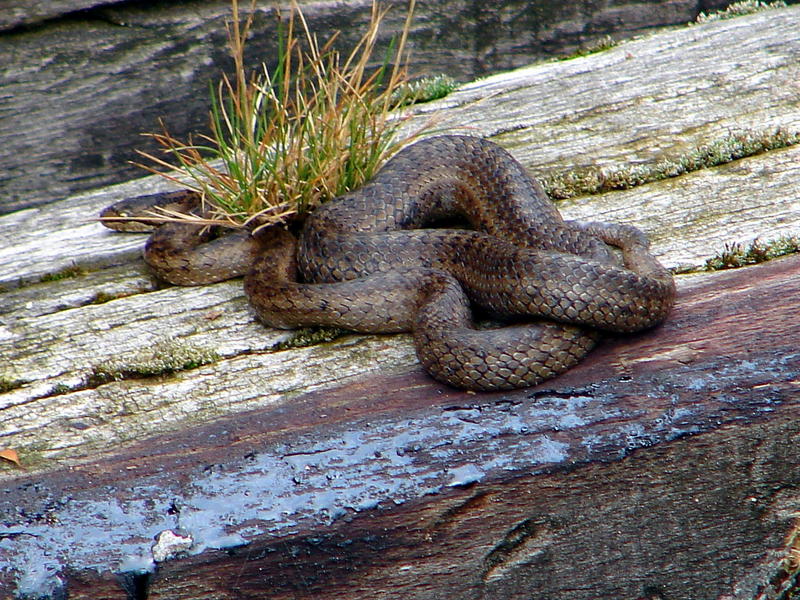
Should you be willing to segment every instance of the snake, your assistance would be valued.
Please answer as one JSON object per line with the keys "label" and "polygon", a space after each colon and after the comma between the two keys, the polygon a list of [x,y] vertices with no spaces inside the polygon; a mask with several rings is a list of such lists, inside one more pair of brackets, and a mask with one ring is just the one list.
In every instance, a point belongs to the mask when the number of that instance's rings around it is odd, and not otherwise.
{"label": "snake", "polygon": [[[650,251],[648,237],[632,225],[564,220],[539,183],[506,149],[484,138],[462,135],[441,135],[420,140],[398,151],[366,184],[315,208],[295,233],[280,225],[258,230],[218,230],[189,223],[165,223],[153,231],[145,246],[144,259],[158,277],[177,285],[197,285],[244,276],[244,290],[258,318],[268,326],[285,329],[306,326],[331,326],[364,333],[411,332],[419,362],[434,379],[459,389],[478,391],[510,390],[532,386],[565,372],[583,359],[606,332],[633,334],[663,323],[675,302],[675,284],[671,274]],[[154,205],[198,211],[199,194],[186,190],[126,199],[103,210],[104,223],[119,230],[145,229],[135,218]]]}

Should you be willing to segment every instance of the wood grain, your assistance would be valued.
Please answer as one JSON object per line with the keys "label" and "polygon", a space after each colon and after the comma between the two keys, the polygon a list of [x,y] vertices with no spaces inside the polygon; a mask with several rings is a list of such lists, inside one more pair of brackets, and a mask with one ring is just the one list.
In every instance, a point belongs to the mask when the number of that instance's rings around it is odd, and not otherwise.
{"label": "wood grain", "polygon": [[[62,545],[61,558],[77,570],[69,575],[70,598],[123,598],[114,570],[97,572],[91,565],[101,561],[127,572],[139,552],[144,560],[152,536],[164,529],[190,532],[201,553],[164,563],[147,583],[151,598],[259,598],[268,588],[273,598],[446,597],[468,598],[587,597],[631,597],[651,586],[667,597],[691,597],[698,588],[721,596],[750,569],[773,577],[786,553],[784,538],[792,525],[800,478],[798,402],[800,356],[795,343],[800,331],[793,304],[770,301],[778,294],[796,298],[800,290],[800,256],[752,268],[683,280],[674,317],[654,332],[608,342],[588,361],[556,380],[527,391],[477,395],[449,390],[422,375],[363,375],[330,390],[299,395],[288,405],[278,404],[108,450],[89,463],[33,479],[19,478],[7,492],[0,508],[43,516],[56,500],[59,524],[30,521],[21,530],[37,538],[31,553],[54,542]],[[717,564],[716,570],[686,568],[688,563]],[[594,567],[575,572],[575,561]]]}
{"label": "wood grain", "polygon": [[[230,0],[197,0],[177,2],[4,0],[0,16],[0,115],[0,165],[0,213],[50,203],[76,193],[129,179],[142,173],[128,162],[138,159],[135,150],[157,151],[155,144],[140,134],[160,130],[159,119],[164,118],[172,134],[183,140],[191,133],[207,133],[209,85],[231,68],[223,22],[230,17]],[[658,26],[687,23],[710,3],[692,0],[599,3],[589,0],[554,4],[548,0],[514,0],[478,5],[468,0],[441,0],[417,3],[416,21],[410,36],[413,76],[448,74],[462,81],[527,64],[534,60],[569,53],[608,34],[629,38]],[[371,0],[340,2],[302,0],[301,4],[312,30],[325,40],[337,30],[342,50],[349,53],[369,20]],[[277,55],[275,5],[285,12],[289,2],[260,2],[248,46],[247,61],[255,70],[263,60],[271,67]],[[392,7],[381,31],[374,63],[378,67],[391,40],[401,28],[408,0],[387,0],[382,4]]]}
{"label": "wood grain", "polygon": [[[109,232],[90,219],[102,206],[122,197],[163,189],[163,182],[147,178],[69,198],[57,210],[36,208],[0,216],[0,378],[22,383],[0,395],[0,446],[18,449],[24,469],[0,465],[0,590],[49,597],[90,598],[185,598],[285,598],[779,598],[793,582],[785,564],[800,514],[798,444],[800,259],[794,257],[736,271],[679,276],[679,303],[666,325],[641,335],[608,339],[577,368],[537,388],[506,394],[465,394],[432,382],[419,367],[407,336],[347,336],[327,344],[279,352],[271,347],[288,335],[258,325],[236,281],[200,288],[169,288],[152,279],[139,258],[143,237]],[[798,14],[798,7],[661,34],[576,61],[539,65],[473,83],[434,106],[421,107],[419,119],[444,106],[443,117],[506,143],[532,167],[567,168],[574,162],[613,164],[626,159],[630,143],[646,160],[735,126],[796,127],[798,114],[790,76],[800,48],[790,30]],[[800,233],[796,146],[628,190],[561,203],[566,217],[630,222],[645,228],[667,265],[700,264],[728,242]],[[169,376],[89,384],[94,365],[131,356],[169,337],[217,351],[220,361]],[[191,551],[153,565],[153,537],[166,530],[191,538]],[[578,106],[594,97],[604,116],[575,112],[555,88],[565,77]],[[86,270],[75,278],[40,282],[40,278],[73,265]],[[697,68],[713,79],[713,85],[698,85]],[[498,129],[505,111],[510,130]]]}

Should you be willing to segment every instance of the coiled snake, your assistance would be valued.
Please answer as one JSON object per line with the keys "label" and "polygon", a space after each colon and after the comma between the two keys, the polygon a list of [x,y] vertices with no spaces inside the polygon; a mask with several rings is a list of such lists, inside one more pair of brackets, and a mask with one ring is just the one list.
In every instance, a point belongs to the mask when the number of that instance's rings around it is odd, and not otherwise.
{"label": "coiled snake", "polygon": [[[311,325],[331,325],[361,332],[412,332],[419,360],[434,378],[461,389],[498,390],[530,386],[561,373],[581,360],[597,341],[600,331],[632,332],[652,327],[665,319],[675,299],[672,275],[649,253],[647,237],[632,226],[564,221],[541,188],[512,156],[494,143],[475,137],[447,135],[419,141],[396,154],[368,184],[320,207],[305,220],[298,241],[281,227],[252,235],[244,230],[217,237],[195,225],[169,223],[157,228],[146,244],[145,259],[161,278],[178,285],[193,285],[245,275],[244,289],[261,320],[280,329]],[[179,192],[131,199],[108,207],[101,216],[133,215],[154,204],[198,202],[193,193]],[[505,321],[505,326],[481,329],[473,324],[472,309]],[[472,229],[433,227],[456,219]],[[620,260],[609,246],[621,249]],[[105,224],[119,229],[118,221]]]}

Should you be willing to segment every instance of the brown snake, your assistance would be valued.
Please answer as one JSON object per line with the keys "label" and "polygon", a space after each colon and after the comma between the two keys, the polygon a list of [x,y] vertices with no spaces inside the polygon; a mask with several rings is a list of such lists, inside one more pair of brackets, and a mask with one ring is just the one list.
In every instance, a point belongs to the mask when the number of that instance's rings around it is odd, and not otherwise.
{"label": "brown snake", "polygon": [[[649,253],[647,238],[636,228],[623,225],[564,221],[539,185],[509,153],[487,140],[464,136],[442,136],[421,141],[402,150],[365,186],[321,206],[306,219],[298,240],[282,228],[271,228],[254,236],[243,230],[215,238],[196,225],[168,224],[158,227],[146,244],[145,259],[161,278],[180,285],[193,285],[245,275],[244,288],[261,321],[279,328],[313,325],[331,325],[361,332],[413,332],[417,353],[425,369],[436,379],[465,390],[498,390],[530,386],[561,373],[578,362],[595,344],[601,331],[634,332],[654,326],[665,319],[674,302],[675,289],[671,274]],[[110,206],[102,216],[134,215],[154,204],[198,202],[191,192],[139,197]],[[503,327],[475,328],[471,308],[507,322]],[[455,219],[468,224],[472,229],[432,227]],[[609,246],[621,249],[620,260]]]}

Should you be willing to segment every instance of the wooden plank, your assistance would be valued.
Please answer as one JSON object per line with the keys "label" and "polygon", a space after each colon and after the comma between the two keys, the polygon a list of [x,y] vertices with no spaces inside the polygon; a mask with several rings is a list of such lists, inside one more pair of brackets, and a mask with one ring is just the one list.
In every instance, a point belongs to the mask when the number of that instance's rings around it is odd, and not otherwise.
{"label": "wooden plank", "polygon": [[[158,150],[141,132],[160,130],[159,119],[165,117],[171,133],[181,138],[208,130],[208,85],[230,68],[224,24],[230,17],[230,0],[205,0],[201,2],[145,2],[4,0],[0,18],[0,60],[4,76],[0,84],[0,140],[0,165],[0,213],[48,203],[99,186],[124,181],[141,173],[128,163],[138,158],[134,149]],[[519,67],[537,59],[570,52],[609,33],[627,37],[658,27],[691,21],[698,12],[698,0],[615,2],[611,7],[588,0],[543,7],[535,0],[512,0],[481,6],[479,10],[467,0],[441,0],[417,3],[415,24],[410,34],[414,76],[447,74],[464,81],[505,69]],[[312,31],[325,41],[338,29],[342,51],[348,53],[366,28],[373,0],[328,1],[304,0],[300,2]],[[262,60],[271,63],[276,57],[277,28],[273,10],[277,4],[286,12],[289,2],[260,2],[248,42],[247,59],[255,71]],[[379,66],[390,43],[402,27],[408,0],[387,0],[381,4],[392,8],[381,30],[374,65]]]}
{"label": "wooden plank", "polygon": [[[151,598],[257,598],[268,588],[274,598],[436,597],[447,588],[460,598],[523,598],[537,588],[538,597],[582,598],[589,584],[602,597],[628,597],[651,584],[668,597],[691,597],[694,589],[722,596],[750,570],[775,576],[787,551],[783,544],[800,482],[800,456],[797,452],[800,356],[796,346],[800,325],[793,302],[774,302],[775,297],[796,298],[800,291],[800,256],[751,268],[682,280],[676,312],[659,330],[607,342],[593,358],[556,380],[527,391],[473,395],[444,388],[421,375],[363,377],[329,391],[298,396],[289,406],[277,405],[107,451],[92,462],[40,478],[19,478],[1,499],[0,510],[29,515],[30,523],[4,529],[0,548],[13,565],[23,558],[65,572],[71,598],[124,598],[116,573],[148,566],[152,537],[165,529],[193,536],[192,555],[162,563],[149,584]],[[568,577],[576,558],[589,562],[594,552],[594,569]],[[687,569],[689,563],[713,559],[717,571]],[[721,532],[735,528],[735,544]]]}
{"label": "wooden plank", "polygon": [[[56,596],[65,581],[71,597],[123,597],[149,585],[151,597],[254,597],[270,586],[279,597],[402,597],[528,598],[534,588],[545,597],[591,598],[597,588],[613,597],[776,597],[787,580],[780,570],[797,514],[797,258],[735,272],[679,277],[680,299],[668,324],[641,336],[608,341],[575,370],[536,389],[501,395],[467,395],[434,383],[420,370],[407,336],[347,336],[333,343],[288,351],[272,350],[286,335],[257,325],[236,281],[191,290],[165,287],[154,281],[138,259],[142,236],[113,234],[88,219],[113,199],[156,190],[163,184],[146,179],[68,199],[56,210],[30,209],[0,219],[0,377],[25,383],[0,395],[0,445],[19,449],[26,471],[0,467],[0,589]],[[472,84],[441,103],[450,117],[512,145],[528,167],[543,165],[542,173],[583,161],[614,165],[645,148],[646,165],[663,158],[658,149],[690,146],[719,128],[795,126],[799,112],[791,94],[800,46],[792,33],[798,7],[660,35],[573,62],[542,65]],[[628,190],[562,203],[566,217],[633,222],[648,231],[658,255],[670,266],[701,263],[728,242],[798,233],[797,146]],[[219,362],[161,378],[89,383],[94,365],[125,358],[168,338],[218,352]],[[152,537],[165,529],[192,536],[191,554],[160,562],[153,579],[135,574],[152,568]],[[602,112],[576,111],[554,90],[566,76],[578,107],[597,88],[610,94]],[[74,279],[39,282],[40,277],[75,264],[89,272]],[[740,48],[738,69],[724,43]],[[575,574],[575,560],[597,566]],[[736,95],[750,100],[738,107],[728,99]],[[716,84],[699,86],[701,71]],[[545,123],[522,116],[547,114]],[[615,85],[603,89],[596,73]],[[552,140],[540,145],[542,129]]]}
{"label": "wooden plank", "polygon": [[[417,364],[408,336],[349,336],[337,342],[291,352],[273,352],[270,348],[290,334],[267,329],[256,322],[237,281],[199,288],[162,288],[144,269],[139,258],[133,266],[94,270],[81,278],[16,288],[0,296],[0,357],[5,365],[0,374],[8,379],[29,382],[2,395],[0,434],[4,444],[39,455],[38,468],[46,468],[50,460],[81,460],[108,444],[128,442],[130,434],[149,435],[228,413],[268,405],[307,391],[339,386],[337,379],[368,371],[403,372]],[[667,265],[697,264],[732,240],[770,239],[779,234],[800,234],[800,189],[794,173],[800,151],[797,146],[637,189],[606,194],[589,202],[572,201],[562,211],[570,218],[619,220],[645,227],[654,239],[654,250]],[[72,209],[68,206],[57,216],[34,208],[26,219],[6,217],[0,236],[17,240],[0,251],[6,258],[0,264],[6,278],[38,276],[73,264],[98,269],[97,262],[120,263],[139,253],[143,236],[111,233],[96,223],[80,223],[86,213],[92,214],[121,192],[76,199]],[[159,382],[132,380],[95,388],[84,383],[94,367],[111,358],[121,360],[168,338],[218,352],[221,362]],[[53,227],[42,242],[30,228],[38,217]],[[218,395],[227,399],[221,409],[207,399]],[[64,426],[72,422],[93,424],[91,429]],[[97,305],[93,299],[121,297]],[[260,381],[257,391],[244,382]],[[21,260],[30,261],[26,269],[18,269]],[[109,411],[109,397],[119,399]],[[133,400],[142,410],[130,411]]]}

